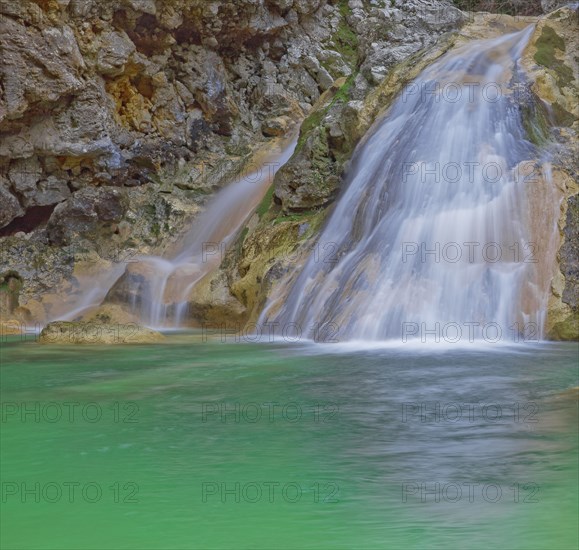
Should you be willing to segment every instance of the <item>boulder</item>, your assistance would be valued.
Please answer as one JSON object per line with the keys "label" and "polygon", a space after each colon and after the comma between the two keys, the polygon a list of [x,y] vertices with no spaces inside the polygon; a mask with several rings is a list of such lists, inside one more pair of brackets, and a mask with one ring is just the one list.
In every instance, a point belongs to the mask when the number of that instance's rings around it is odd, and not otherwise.
{"label": "boulder", "polygon": [[129,344],[147,344],[163,342],[166,338],[161,334],[151,329],[133,323],[123,324],[111,324],[57,321],[48,324],[41,332],[38,341],[42,344],[91,344],[96,345]]}
{"label": "boulder", "polygon": [[26,332],[26,327],[24,323],[16,319],[10,319],[6,320],[0,320],[0,337],[23,334]]}
{"label": "boulder", "polygon": [[287,131],[290,120],[288,117],[277,117],[273,119],[266,121],[262,124],[262,131],[264,135],[271,137],[277,137],[285,135]]}
{"label": "boulder", "polygon": [[97,59],[97,69],[101,74],[111,76],[117,76],[123,73],[130,56],[136,49],[134,44],[124,32],[114,31],[103,33],[100,37],[100,46]]}

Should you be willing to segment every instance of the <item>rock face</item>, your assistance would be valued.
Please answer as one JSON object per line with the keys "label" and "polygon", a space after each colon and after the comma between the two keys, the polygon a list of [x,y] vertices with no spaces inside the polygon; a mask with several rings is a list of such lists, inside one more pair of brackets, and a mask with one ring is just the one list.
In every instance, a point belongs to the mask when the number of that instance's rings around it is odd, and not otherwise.
{"label": "rock face", "polygon": [[545,13],[549,13],[561,7],[572,4],[571,0],[541,0],[541,7]]}
{"label": "rock face", "polygon": [[539,129],[535,137],[541,142],[547,139],[555,144],[550,146],[553,159],[553,183],[560,191],[562,198],[558,223],[559,239],[556,244],[557,256],[553,270],[546,328],[548,336],[553,339],[579,340],[579,187],[576,178],[579,168],[576,152],[576,142],[579,129],[579,80],[579,65],[575,53],[579,45],[579,30],[577,12],[569,8],[562,8],[539,20],[523,59],[526,71],[533,80],[532,92],[547,106],[546,114],[535,113],[531,125]]}
{"label": "rock face", "polygon": [[133,324],[108,324],[98,323],[66,322],[59,321],[50,323],[41,331],[38,341],[42,344],[83,344],[102,345],[125,344],[143,344],[158,343],[164,341],[165,337],[161,334],[148,328]]}
{"label": "rock face", "polygon": [[[434,46],[445,33],[459,29],[466,19],[465,15],[457,9],[445,3],[408,1],[390,3],[380,9],[371,9],[362,1],[353,1],[343,8],[343,17],[337,39],[344,49],[343,56],[350,55],[354,61],[351,71],[342,73],[347,79],[334,81],[334,92],[339,91],[332,101],[318,103],[318,109],[305,120],[297,153],[280,171],[276,180],[275,198],[285,212],[300,212],[326,206],[334,199],[339,187],[344,166],[361,134],[352,133],[352,126],[358,115],[361,101],[391,73],[393,68],[419,52]],[[336,62],[330,55],[323,64],[333,71]]]}
{"label": "rock face", "polygon": [[566,282],[564,290],[561,297],[563,302],[567,304],[575,311],[579,310],[579,195],[575,194],[568,199],[563,243],[559,251],[560,257],[560,268]]}
{"label": "rock face", "polygon": [[19,306],[19,296],[22,286],[22,278],[17,273],[10,271],[0,275],[0,313],[3,318],[9,318]]}

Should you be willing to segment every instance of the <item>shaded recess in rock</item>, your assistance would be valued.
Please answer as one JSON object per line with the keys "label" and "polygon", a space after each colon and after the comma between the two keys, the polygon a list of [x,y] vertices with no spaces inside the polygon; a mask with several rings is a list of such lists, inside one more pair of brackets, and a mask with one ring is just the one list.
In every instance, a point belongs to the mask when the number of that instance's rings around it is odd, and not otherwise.
{"label": "shaded recess in rock", "polygon": [[55,204],[50,206],[38,206],[29,208],[23,216],[14,219],[9,224],[2,228],[0,228],[0,237],[12,236],[20,232],[28,233],[46,224],[49,220],[56,206]]}

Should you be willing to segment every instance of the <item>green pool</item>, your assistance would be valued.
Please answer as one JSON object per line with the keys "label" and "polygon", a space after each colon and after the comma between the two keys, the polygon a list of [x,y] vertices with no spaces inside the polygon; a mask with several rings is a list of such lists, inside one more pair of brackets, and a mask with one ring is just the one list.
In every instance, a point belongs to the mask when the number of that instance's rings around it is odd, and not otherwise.
{"label": "green pool", "polygon": [[578,545],[578,444],[577,417],[578,351],[577,344],[540,344],[498,348],[427,349],[396,347],[367,350],[300,343],[252,344],[202,340],[198,333],[170,334],[166,345],[117,347],[41,346],[12,336],[1,345],[1,548],[6,549],[370,549],[415,548],[576,549]]}

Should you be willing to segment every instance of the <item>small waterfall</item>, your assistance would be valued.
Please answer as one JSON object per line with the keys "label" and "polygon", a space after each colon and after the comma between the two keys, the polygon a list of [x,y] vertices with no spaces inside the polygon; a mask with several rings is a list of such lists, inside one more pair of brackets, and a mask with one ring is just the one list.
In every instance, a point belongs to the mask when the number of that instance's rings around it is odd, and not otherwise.
{"label": "small waterfall", "polygon": [[122,264],[113,264],[111,269],[98,274],[77,277],[78,287],[74,295],[68,296],[65,302],[56,305],[50,320],[73,320],[88,313],[104,303],[119,284],[123,282],[122,300],[144,325],[159,328],[176,328],[186,324],[188,298],[195,285],[206,275],[218,267],[237,234],[254,212],[270,186],[277,171],[289,160],[297,144],[297,137],[293,135],[254,156],[251,167],[215,195],[184,236],[173,254],[167,257],[151,256],[138,256],[126,266]]}
{"label": "small waterfall", "polygon": [[176,252],[171,257],[141,256],[136,258],[136,267],[134,263],[129,268],[145,275],[146,285],[139,280],[129,283],[130,307],[143,323],[152,327],[179,327],[185,324],[189,295],[197,283],[220,264],[224,254],[243,225],[253,213],[272,182],[276,172],[289,160],[297,144],[297,137],[275,148],[266,160],[252,171],[244,174],[219,192],[209,203],[205,211],[196,219]]}
{"label": "small waterfall", "polygon": [[[549,279],[541,275],[537,260],[544,251],[538,250],[530,222],[529,180],[538,175],[523,162],[538,158],[536,148],[528,141],[515,92],[520,83],[518,62],[534,28],[530,28],[495,39],[473,42],[452,51],[424,71],[395,101],[384,119],[378,121],[355,152],[344,189],[319,238],[317,246],[304,265],[280,285],[262,313],[260,323],[297,324],[304,333],[313,329],[338,333],[340,339],[380,340],[423,337],[426,331],[438,340],[434,332],[451,328],[449,339],[460,329],[463,339],[494,339],[498,329],[503,339],[532,324],[540,334]],[[550,233],[557,230],[551,218],[559,205],[546,206],[548,222],[535,230]]]}

